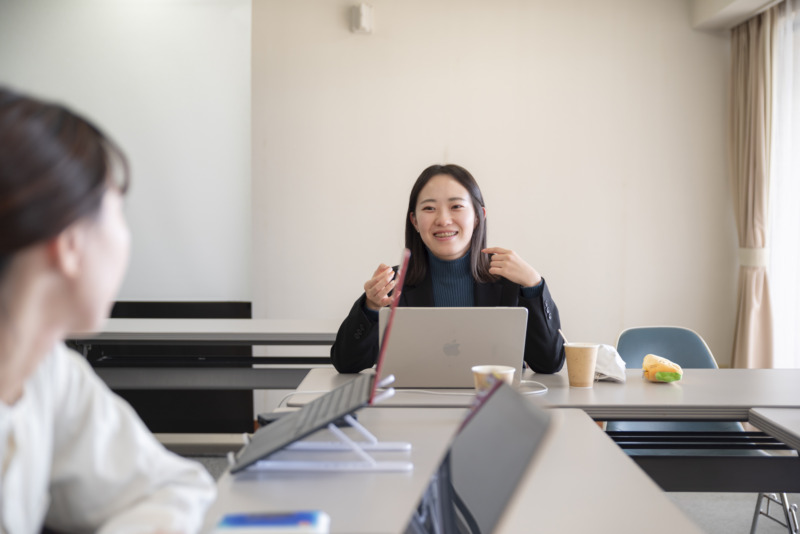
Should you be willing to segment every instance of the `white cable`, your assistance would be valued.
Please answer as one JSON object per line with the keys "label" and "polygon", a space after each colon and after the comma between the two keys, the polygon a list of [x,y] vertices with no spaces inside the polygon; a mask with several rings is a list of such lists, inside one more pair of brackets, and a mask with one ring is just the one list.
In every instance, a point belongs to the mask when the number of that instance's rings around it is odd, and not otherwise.
{"label": "white cable", "polygon": [[[397,393],[407,392],[412,393],[416,393],[446,396],[475,396],[474,392],[452,392],[416,389],[398,389]],[[539,382],[531,380],[522,380],[520,383],[521,386],[528,386],[532,385],[537,386],[542,389],[531,391],[519,391],[524,395],[541,395],[547,393],[548,389],[545,385]],[[317,391],[294,391],[284,396],[277,405],[278,409],[290,398],[295,395],[302,394],[325,394],[330,392],[327,390],[321,390]]]}
{"label": "white cable", "polygon": [[436,395],[463,396],[475,396],[474,392],[451,392],[439,391],[416,389],[407,389],[403,388],[397,390],[398,393],[402,393],[406,392],[413,393],[418,393]]}
{"label": "white cable", "polygon": [[[475,392],[452,392],[417,389],[407,389],[403,388],[397,390],[398,394],[403,392],[451,396],[474,396]],[[548,389],[545,385],[539,382],[531,380],[524,380],[520,383],[525,386],[534,385],[542,389],[531,391],[518,391],[524,395],[539,395],[547,393]]]}
{"label": "white cable", "polygon": [[548,392],[548,387],[540,382],[531,380],[521,380],[520,385],[528,386],[533,385],[539,386],[541,389],[536,390],[532,391],[521,391],[522,394],[527,395],[540,395],[544,394]]}

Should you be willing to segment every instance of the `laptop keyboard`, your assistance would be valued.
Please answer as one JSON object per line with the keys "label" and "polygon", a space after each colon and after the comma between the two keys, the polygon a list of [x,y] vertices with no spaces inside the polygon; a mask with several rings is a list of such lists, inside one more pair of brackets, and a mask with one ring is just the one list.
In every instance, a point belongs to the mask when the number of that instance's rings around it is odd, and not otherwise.
{"label": "laptop keyboard", "polygon": [[328,394],[316,399],[304,407],[298,414],[296,430],[298,434],[303,434],[315,428],[320,426],[320,421],[331,422],[350,413],[356,408],[364,405],[369,397],[372,380],[360,377],[333,390]]}
{"label": "laptop keyboard", "polygon": [[251,439],[249,444],[240,451],[236,463],[231,470],[233,474],[253,463],[268,456],[273,453],[340,418],[355,411],[369,402],[373,379],[373,375],[359,375],[354,379],[316,399],[299,410],[288,414],[256,432]]}

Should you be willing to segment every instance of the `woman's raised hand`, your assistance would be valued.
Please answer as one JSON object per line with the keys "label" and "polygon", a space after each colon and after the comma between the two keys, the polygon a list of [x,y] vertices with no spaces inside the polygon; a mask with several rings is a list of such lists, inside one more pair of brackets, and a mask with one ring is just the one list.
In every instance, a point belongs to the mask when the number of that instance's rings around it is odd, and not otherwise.
{"label": "woman's raised hand", "polygon": [[530,265],[526,262],[512,250],[496,247],[489,247],[481,251],[491,255],[489,273],[496,275],[501,276],[523,287],[530,287],[538,285],[542,279],[541,275]]}
{"label": "woman's raised hand", "polygon": [[396,283],[394,271],[391,266],[380,264],[370,279],[364,284],[364,288],[366,295],[366,306],[370,309],[377,311],[382,307],[389,305],[393,299],[387,295],[393,289]]}

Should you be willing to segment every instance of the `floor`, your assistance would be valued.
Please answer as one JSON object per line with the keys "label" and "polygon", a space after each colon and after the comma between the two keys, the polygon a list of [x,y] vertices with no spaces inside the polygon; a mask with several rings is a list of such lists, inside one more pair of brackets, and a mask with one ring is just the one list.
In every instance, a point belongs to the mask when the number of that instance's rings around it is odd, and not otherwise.
{"label": "floor", "polygon": [[[667,494],[680,509],[700,527],[706,532],[713,534],[726,534],[749,533],[753,517],[757,495],[748,493],[669,493]],[[758,523],[757,534],[788,534],[788,529],[769,519],[761,517]],[[783,520],[783,514],[780,508],[772,505],[770,509],[771,515],[776,515]],[[800,503],[800,494],[789,494],[789,503]]]}

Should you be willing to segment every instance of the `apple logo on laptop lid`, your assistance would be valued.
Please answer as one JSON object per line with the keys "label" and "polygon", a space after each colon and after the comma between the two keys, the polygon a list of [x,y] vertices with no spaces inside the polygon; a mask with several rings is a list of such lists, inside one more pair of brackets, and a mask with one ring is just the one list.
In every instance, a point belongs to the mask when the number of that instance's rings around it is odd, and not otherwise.
{"label": "apple logo on laptop lid", "polygon": [[446,343],[443,347],[443,351],[446,356],[456,357],[460,355],[460,345],[455,338],[451,341]]}

